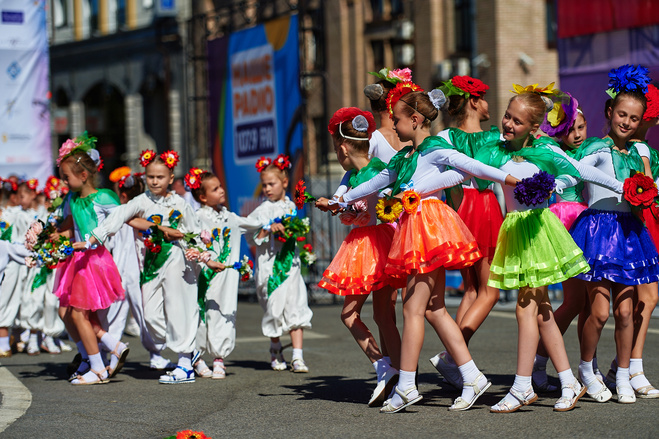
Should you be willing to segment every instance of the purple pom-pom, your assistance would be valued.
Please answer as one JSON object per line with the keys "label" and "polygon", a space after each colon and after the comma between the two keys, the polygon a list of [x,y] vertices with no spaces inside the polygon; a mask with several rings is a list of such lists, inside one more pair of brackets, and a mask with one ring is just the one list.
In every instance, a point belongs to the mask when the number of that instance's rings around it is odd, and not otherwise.
{"label": "purple pom-pom", "polygon": [[551,194],[555,187],[555,176],[544,171],[540,171],[531,177],[522,179],[516,186],[513,192],[515,199],[522,204],[529,206],[537,205],[545,201]]}

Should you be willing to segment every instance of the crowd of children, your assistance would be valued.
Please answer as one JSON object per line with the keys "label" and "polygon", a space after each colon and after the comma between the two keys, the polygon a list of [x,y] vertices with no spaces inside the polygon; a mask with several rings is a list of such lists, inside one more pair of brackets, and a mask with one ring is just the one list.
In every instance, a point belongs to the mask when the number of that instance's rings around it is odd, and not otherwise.
{"label": "crowd of children", "polygon": [[[569,411],[585,393],[598,402],[610,400],[614,390],[620,403],[633,403],[636,398],[659,398],[659,393],[644,375],[642,357],[651,315],[658,302],[659,265],[655,178],[659,179],[659,154],[644,141],[648,130],[659,121],[659,94],[642,66],[623,66],[611,72],[605,116],[609,125],[605,138],[587,137],[586,118],[575,97],[552,87],[516,86],[499,127],[484,132],[479,125],[489,119],[486,83],[459,75],[427,93],[413,82],[410,69],[379,70],[377,82],[364,88],[373,113],[350,107],[339,109],[328,123],[337,159],[346,174],[332,197],[315,199],[317,209],[338,213],[340,222],[352,228],[320,280],[319,287],[344,298],[341,319],[375,369],[377,384],[367,404],[393,414],[421,400],[415,379],[427,320],[447,349],[429,360],[447,382],[462,391],[449,410],[468,410],[492,385],[473,360],[468,343],[497,302],[500,289],[519,290],[516,308],[518,336],[515,378],[508,394],[489,411],[508,414],[539,399],[536,392],[560,391],[548,382],[546,367],[551,358],[562,386],[554,411]],[[240,257],[242,234],[254,248],[256,293],[264,311],[261,330],[270,341],[270,366],[275,371],[288,370],[280,337],[290,334],[292,372],[309,372],[303,356],[303,335],[313,319],[302,274],[303,258],[297,248],[309,229],[308,220],[299,218],[298,190],[295,202],[288,197],[290,161],[286,155],[256,161],[264,201],[245,218],[229,211],[219,177],[195,167],[183,178],[188,194],[170,191],[179,159],[176,152],[142,151],[140,174],[123,167],[112,174],[116,191],[96,188],[96,175],[102,164],[93,139],[84,134],[61,145],[57,162],[60,178],[50,177],[39,194],[37,180],[3,179],[0,221],[0,357],[12,356],[12,350],[58,353],[68,347],[58,338],[65,330],[79,351],[69,370],[71,385],[105,384],[122,369],[130,350],[121,339],[129,314],[133,315],[153,369],[168,370],[158,379],[161,384],[192,383],[198,378],[225,379],[225,360],[235,348],[238,287],[242,278],[252,275],[252,262]],[[616,355],[606,376],[597,368],[596,349],[612,303],[615,326]],[[462,271],[466,291],[454,320],[444,305],[446,269]],[[573,374],[562,336],[577,315],[580,350],[578,379]],[[563,282],[564,301],[554,314],[546,287]],[[360,314],[369,294],[378,331],[370,331]],[[444,111],[454,126],[432,136],[431,125]],[[395,322],[398,290],[402,298],[402,335]],[[37,251],[42,248],[59,248],[55,262]],[[492,187],[502,185],[505,216]],[[176,364],[161,356],[165,347],[177,354]]]}

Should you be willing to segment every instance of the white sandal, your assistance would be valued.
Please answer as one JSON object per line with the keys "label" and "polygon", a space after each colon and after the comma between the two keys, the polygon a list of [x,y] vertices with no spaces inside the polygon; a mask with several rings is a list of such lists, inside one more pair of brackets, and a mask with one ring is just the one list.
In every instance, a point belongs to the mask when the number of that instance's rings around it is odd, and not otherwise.
{"label": "white sandal", "polygon": [[[635,393],[638,398],[646,399],[650,399],[659,398],[659,392],[653,393],[649,393],[657,390],[655,387],[650,384],[645,386],[639,387],[638,389],[634,389]],[[644,375],[643,370],[634,374],[630,375],[630,385],[632,379],[637,376]]]}
{"label": "white sandal", "polygon": [[[580,398],[586,393],[587,389],[586,385],[581,385],[575,377],[574,383],[565,385],[561,387],[561,391],[562,390],[567,388],[573,391],[573,396],[570,398],[562,396],[556,402],[554,406],[553,410],[559,412],[564,412],[569,411],[573,409]],[[559,405],[565,405],[565,407],[559,407]],[[578,391],[576,385],[580,386]]]}
{"label": "white sandal", "polygon": [[404,391],[401,391],[397,386],[394,391],[402,398],[403,404],[397,407],[394,407],[391,402],[391,400],[387,400],[384,405],[380,410],[381,413],[396,413],[406,408],[407,407],[416,403],[423,399],[423,398],[420,394],[416,397],[410,400],[407,395],[414,391],[418,391],[416,386],[412,386]]}
{"label": "white sandal", "polygon": [[456,411],[462,411],[467,410],[472,407],[478,398],[491,386],[491,382],[487,381],[485,386],[481,389],[478,384],[481,377],[485,375],[481,372],[476,378],[474,382],[470,383],[464,383],[464,388],[469,386],[473,388],[474,394],[470,401],[465,400],[460,396],[455,400],[453,405],[449,407],[449,410]]}
{"label": "white sandal", "polygon": [[490,413],[512,413],[518,410],[522,407],[537,401],[538,395],[534,391],[532,386],[523,393],[511,388],[509,392],[518,402],[518,403],[514,405],[509,402],[505,397],[499,402],[490,408]]}

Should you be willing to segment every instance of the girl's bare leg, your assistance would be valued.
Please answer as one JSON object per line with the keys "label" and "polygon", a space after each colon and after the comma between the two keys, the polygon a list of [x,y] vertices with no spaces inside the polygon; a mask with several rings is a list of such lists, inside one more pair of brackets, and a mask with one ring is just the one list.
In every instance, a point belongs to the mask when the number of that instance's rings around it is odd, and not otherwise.
{"label": "girl's bare leg", "polygon": [[379,328],[380,333],[385,345],[387,346],[388,354],[391,360],[392,366],[397,369],[400,369],[401,339],[396,323],[395,308],[391,307],[392,301],[392,296],[395,300],[396,291],[391,292],[391,288],[388,287],[384,289],[373,293],[373,299],[374,319]]}
{"label": "girl's bare leg", "polygon": [[[358,295],[346,296],[344,300],[344,304],[341,315],[341,319],[357,343],[372,363],[377,361],[383,357],[371,332],[361,319],[360,315],[363,305],[368,297],[368,294],[363,295]],[[374,296],[374,307],[375,305],[375,294]]]}
{"label": "girl's bare leg", "polygon": [[499,291],[497,288],[489,287],[487,283],[490,271],[490,265],[487,258],[482,258],[471,268],[472,272],[476,274],[476,282],[477,294],[475,299],[468,308],[460,320],[455,319],[463,335],[466,344],[468,345],[471,338],[485,320],[494,306],[495,306],[499,299]]}

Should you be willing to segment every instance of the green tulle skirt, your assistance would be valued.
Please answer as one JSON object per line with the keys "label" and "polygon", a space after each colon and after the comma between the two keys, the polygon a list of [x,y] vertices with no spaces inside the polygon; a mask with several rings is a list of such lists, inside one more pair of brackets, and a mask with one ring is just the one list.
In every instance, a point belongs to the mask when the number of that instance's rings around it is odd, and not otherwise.
{"label": "green tulle skirt", "polygon": [[581,249],[577,246],[560,220],[547,208],[508,213],[501,227],[498,238],[496,251],[491,264],[491,269],[488,285],[499,289],[516,289],[527,286],[533,288],[561,282],[574,276],[588,271],[590,267],[583,256]]}

